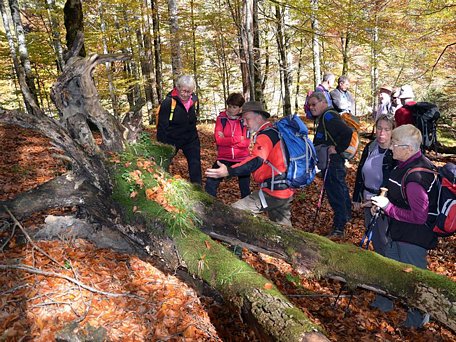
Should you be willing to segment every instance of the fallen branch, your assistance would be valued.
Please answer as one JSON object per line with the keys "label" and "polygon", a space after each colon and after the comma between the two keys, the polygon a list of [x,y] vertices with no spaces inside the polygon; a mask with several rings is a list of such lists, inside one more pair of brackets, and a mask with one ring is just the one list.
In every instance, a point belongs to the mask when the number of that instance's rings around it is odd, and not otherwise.
{"label": "fallen branch", "polygon": [[71,277],[53,272],[44,271],[37,268],[31,267],[27,265],[21,264],[10,265],[0,264],[0,269],[16,269],[25,271],[31,273],[47,276],[59,278],[64,279],[75,284],[88,291],[110,297],[128,297],[144,301],[146,300],[142,297],[127,293],[120,293],[122,294],[108,292],[104,291],[98,290],[79,281]]}
{"label": "fallen branch", "polygon": [[31,245],[40,252],[47,257],[52,261],[64,269],[64,265],[59,262],[42,249],[34,243],[34,242],[20,223],[6,206],[4,206],[5,209],[10,216],[13,220],[15,226],[19,227],[22,232]]}

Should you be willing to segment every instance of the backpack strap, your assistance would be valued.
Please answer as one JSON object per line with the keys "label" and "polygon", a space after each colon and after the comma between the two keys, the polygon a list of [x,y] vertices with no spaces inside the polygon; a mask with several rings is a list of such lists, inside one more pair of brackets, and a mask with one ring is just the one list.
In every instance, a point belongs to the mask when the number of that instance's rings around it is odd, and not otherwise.
{"label": "backpack strap", "polygon": [[422,167],[416,167],[408,170],[407,171],[403,177],[401,181],[401,194],[403,199],[408,203],[405,191],[406,180],[409,175],[415,172],[425,172],[429,173],[434,174],[435,177],[438,177],[438,173],[437,171]]}
{"label": "backpack strap", "polygon": [[172,121],[173,119],[174,111],[176,107],[177,102],[176,99],[172,98],[171,101],[171,108],[170,112],[169,121]]}
{"label": "backpack strap", "polygon": [[330,110],[328,110],[323,114],[321,118],[324,131],[325,135],[325,140],[329,139],[328,138],[328,136],[333,143],[335,147],[337,145],[335,141],[329,132],[330,131],[327,131],[325,123],[325,119],[324,117],[327,112],[329,112],[333,114],[339,115],[336,111]]}

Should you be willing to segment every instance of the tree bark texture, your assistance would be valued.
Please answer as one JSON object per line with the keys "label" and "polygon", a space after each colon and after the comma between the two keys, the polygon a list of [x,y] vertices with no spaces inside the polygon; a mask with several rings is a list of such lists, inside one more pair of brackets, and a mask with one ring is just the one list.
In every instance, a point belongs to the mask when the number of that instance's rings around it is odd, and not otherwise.
{"label": "tree bark texture", "polygon": [[[84,32],[83,19],[82,4],[81,0],[67,0],[64,7],[64,20],[66,31],[66,38],[67,46],[68,50],[72,50],[74,44],[75,44],[78,32],[82,33]],[[82,45],[78,53],[80,57],[85,57],[86,53],[84,45]]]}

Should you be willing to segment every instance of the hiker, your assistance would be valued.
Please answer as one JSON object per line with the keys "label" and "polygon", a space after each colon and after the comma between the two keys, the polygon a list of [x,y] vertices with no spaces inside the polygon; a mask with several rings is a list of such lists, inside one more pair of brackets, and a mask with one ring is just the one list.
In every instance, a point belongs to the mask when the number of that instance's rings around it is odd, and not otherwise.
{"label": "hiker", "polygon": [[[309,106],[313,116],[316,118],[317,127],[313,142],[317,149],[320,144],[320,151],[326,151],[329,160],[325,166],[319,167],[322,171],[325,180],[323,185],[326,189],[329,202],[334,212],[334,217],[332,231],[328,236],[342,237],[343,236],[346,223],[351,219],[351,202],[347,185],[345,180],[346,176],[345,160],[342,154],[350,144],[352,135],[352,131],[336,111],[329,106],[323,93],[319,92],[315,92],[310,95],[309,102]],[[329,134],[334,139],[335,143],[330,139]]]}
{"label": "hiker", "polygon": [[332,99],[331,100],[330,90],[333,86],[335,81],[335,76],[333,73],[327,72],[325,73],[324,73],[322,82],[316,87],[315,92],[320,92],[324,93],[327,102],[329,106],[333,106]]}
{"label": "hiker", "polygon": [[374,121],[377,122],[378,118],[382,115],[386,115],[390,113],[391,113],[392,100],[391,99],[392,89],[390,86],[384,85],[379,88],[378,95],[378,105],[376,110],[374,111],[373,116]]}
{"label": "hiker", "polygon": [[414,100],[414,94],[411,85],[405,85],[400,88],[399,99],[401,104],[400,108],[396,109],[395,114],[394,114],[397,127],[406,124],[414,124],[412,112],[409,108],[404,107],[404,105],[413,105],[417,103]]}
{"label": "hiker", "polygon": [[[394,159],[398,160],[398,165],[391,171],[389,180],[387,197],[375,196],[371,198],[372,204],[381,209],[389,218],[388,243],[385,249],[385,256],[398,261],[416,266],[423,269],[427,269],[427,251],[437,246],[437,235],[429,228],[434,220],[433,216],[428,214],[437,212],[438,184],[435,174],[423,171],[415,171],[409,174],[407,178],[403,179],[407,171],[413,168],[420,167],[432,170],[436,170],[435,166],[423,155],[420,149],[422,138],[420,131],[412,125],[408,124],[393,129],[391,147]],[[418,309],[409,309],[404,326],[416,328],[424,325],[430,317],[426,314],[422,314]],[[392,302],[385,297],[378,296],[372,305],[386,312],[392,310]]]}
{"label": "hiker", "polygon": [[347,76],[342,75],[338,79],[338,84],[336,88],[330,92],[330,96],[332,101],[332,105],[337,112],[342,113],[346,112],[354,114],[355,106],[354,100],[352,95],[349,91],[350,82]]}
{"label": "hiker", "polygon": [[[214,134],[217,148],[217,161],[213,164],[212,168],[218,168],[217,162],[221,162],[227,166],[231,166],[240,162],[250,155],[249,149],[250,141],[247,132],[247,128],[244,124],[240,116],[241,108],[245,101],[243,95],[239,93],[231,93],[226,100],[226,110],[221,112],[216,119]],[[250,174],[246,175],[238,176],[238,181],[240,190],[241,198],[247,197],[250,193]],[[218,187],[223,178],[217,178],[207,177],[205,188],[206,192],[216,197]]]}
{"label": "hiker", "polygon": [[161,104],[158,112],[157,135],[157,141],[175,146],[175,155],[181,149],[187,161],[189,172],[190,182],[201,185],[202,181],[200,150],[200,142],[196,126],[197,121],[196,110],[198,99],[194,92],[196,85],[192,76],[186,75],[182,75],[176,82],[175,88],[168,94]]}
{"label": "hiker", "polygon": [[395,112],[400,108],[402,107],[401,101],[400,101],[399,97],[401,88],[399,87],[395,87],[392,92],[391,95],[391,101],[390,114],[394,116]]}
{"label": "hiker", "polygon": [[[287,164],[282,149],[278,131],[272,128],[272,123],[268,121],[270,114],[266,111],[261,103],[257,101],[251,101],[245,103],[242,107],[242,119],[249,130],[252,136],[254,143],[251,155],[239,163],[227,167],[224,163],[218,162],[219,168],[208,169],[206,172],[207,177],[219,178],[229,176],[244,176],[252,173],[255,181],[260,186],[260,190],[255,190],[248,196],[243,198],[232,204],[232,207],[244,210],[248,210],[256,214],[262,212],[266,212],[271,220],[283,225],[291,226],[291,205],[294,193],[294,189],[289,187],[286,183],[275,185],[274,189],[271,189],[272,177],[275,181],[286,177]],[[273,169],[270,165],[271,163],[277,170]],[[278,175],[279,171],[283,175]],[[324,94],[320,93],[323,98]]]}
{"label": "hiker", "polygon": [[364,219],[366,228],[372,229],[372,241],[375,251],[384,256],[387,240],[386,233],[388,225],[388,220],[384,215],[380,215],[374,222],[371,212],[371,205],[370,201],[371,197],[380,194],[380,187],[386,187],[389,178],[390,172],[397,163],[393,159],[393,155],[390,149],[392,131],[395,127],[395,123],[393,117],[386,114],[382,114],[378,118],[375,125],[376,133],[376,139],[366,145],[362,153],[357,171],[352,200],[354,211],[364,210]]}

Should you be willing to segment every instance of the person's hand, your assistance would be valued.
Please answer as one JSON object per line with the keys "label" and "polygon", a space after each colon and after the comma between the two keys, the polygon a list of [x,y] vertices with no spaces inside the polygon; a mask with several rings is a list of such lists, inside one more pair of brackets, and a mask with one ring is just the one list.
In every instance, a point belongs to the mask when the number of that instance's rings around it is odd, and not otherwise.
{"label": "person's hand", "polygon": [[217,133],[219,137],[223,138],[224,136],[223,132],[222,131],[218,131]]}
{"label": "person's hand", "polygon": [[360,202],[353,202],[353,207],[354,211],[359,211],[362,207]]}
{"label": "person's hand", "polygon": [[388,205],[390,202],[388,198],[384,196],[373,196],[371,199],[373,205],[378,207],[382,209],[385,209]]}
{"label": "person's hand", "polygon": [[212,178],[220,178],[225,177],[229,175],[228,171],[227,166],[219,161],[217,161],[219,168],[215,169],[207,169],[207,171],[205,173],[206,176]]}
{"label": "person's hand", "polygon": [[334,154],[338,153],[336,151],[336,150],[335,146],[331,145],[328,147],[328,153],[329,155]]}

